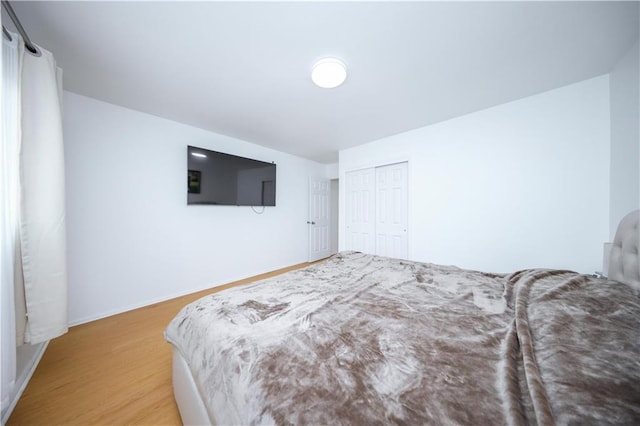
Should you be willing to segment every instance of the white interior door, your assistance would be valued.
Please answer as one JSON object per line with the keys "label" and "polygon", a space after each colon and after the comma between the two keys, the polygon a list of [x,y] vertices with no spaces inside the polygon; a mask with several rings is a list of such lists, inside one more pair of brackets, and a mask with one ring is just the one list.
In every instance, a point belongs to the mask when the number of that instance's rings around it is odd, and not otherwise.
{"label": "white interior door", "polygon": [[375,232],[375,173],[373,168],[360,170],[346,173],[345,198],[345,211],[346,215],[345,226],[345,249],[358,251],[366,253],[375,253],[375,242],[374,238]]}
{"label": "white interior door", "polygon": [[375,254],[389,257],[406,259],[408,255],[407,222],[408,222],[407,207],[407,162],[375,168],[376,207],[375,214]]}
{"label": "white interior door", "polygon": [[309,231],[309,239],[308,261],[310,262],[325,258],[331,255],[330,239],[330,180],[326,179],[319,179],[311,178],[309,182],[309,218],[307,222]]}

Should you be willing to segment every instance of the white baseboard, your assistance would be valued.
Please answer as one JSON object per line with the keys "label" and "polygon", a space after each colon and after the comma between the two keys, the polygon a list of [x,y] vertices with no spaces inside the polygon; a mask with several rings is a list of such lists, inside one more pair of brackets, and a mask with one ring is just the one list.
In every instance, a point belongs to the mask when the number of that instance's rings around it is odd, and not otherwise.
{"label": "white baseboard", "polygon": [[1,421],[3,426],[8,420],[35,371],[50,341],[43,342],[33,358],[31,363],[22,375],[16,379],[16,384],[20,383],[18,388],[5,412],[3,413]]}
{"label": "white baseboard", "polygon": [[173,299],[179,297],[220,286],[225,284],[209,284],[200,288],[191,289],[156,298],[151,299],[124,307],[115,309],[73,320],[69,321],[69,327],[75,326],[112,316],[158,303]]}
{"label": "white baseboard", "polygon": [[186,290],[168,295],[150,299],[142,302],[115,309],[110,310],[76,319],[71,319],[69,322],[69,327],[75,326],[101,319],[151,305],[198,292],[211,289],[237,281],[244,279],[258,276],[270,272],[286,268],[288,265],[272,270],[257,272],[247,277],[241,277],[218,283],[210,283],[200,287]]}
{"label": "white baseboard", "polygon": [[[234,282],[250,278],[254,278],[261,275],[287,268],[293,265],[287,265],[266,271],[255,271],[250,275],[227,280],[219,283],[210,283],[203,286],[194,288],[147,300],[120,308],[114,309],[83,317],[69,320],[69,327],[83,324],[127,312],[147,306],[184,296],[206,290],[210,290]],[[300,264],[305,263],[304,259]]]}

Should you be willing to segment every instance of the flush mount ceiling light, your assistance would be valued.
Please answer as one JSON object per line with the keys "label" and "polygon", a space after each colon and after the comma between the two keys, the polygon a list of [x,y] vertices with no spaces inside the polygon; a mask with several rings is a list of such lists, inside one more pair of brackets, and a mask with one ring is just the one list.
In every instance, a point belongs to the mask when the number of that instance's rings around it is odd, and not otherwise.
{"label": "flush mount ceiling light", "polygon": [[346,78],[346,68],[343,62],[335,58],[325,58],[318,61],[313,65],[311,77],[313,82],[318,86],[322,88],[334,88],[342,84]]}

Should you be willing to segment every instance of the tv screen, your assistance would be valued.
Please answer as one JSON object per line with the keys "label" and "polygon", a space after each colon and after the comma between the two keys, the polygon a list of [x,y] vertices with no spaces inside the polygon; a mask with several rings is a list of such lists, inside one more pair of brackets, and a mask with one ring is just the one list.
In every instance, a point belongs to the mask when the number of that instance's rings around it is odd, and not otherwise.
{"label": "tv screen", "polygon": [[276,186],[276,164],[264,162],[196,147],[188,146],[188,181],[187,204],[233,205],[238,206],[275,206]]}

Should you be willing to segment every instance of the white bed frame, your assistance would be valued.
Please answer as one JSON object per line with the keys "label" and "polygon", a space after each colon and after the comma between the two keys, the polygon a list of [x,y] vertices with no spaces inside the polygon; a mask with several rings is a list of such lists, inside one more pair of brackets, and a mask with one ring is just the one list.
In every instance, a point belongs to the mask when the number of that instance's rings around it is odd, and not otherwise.
{"label": "white bed frame", "polygon": [[[625,283],[640,291],[640,257],[639,253],[640,239],[639,225],[640,221],[640,210],[636,210],[625,216],[619,224],[612,246],[609,268],[609,279]],[[209,415],[187,363],[178,350],[174,346],[173,351],[173,390],[182,420],[184,425],[215,425],[214,419]]]}
{"label": "white bed frame", "polygon": [[213,419],[209,417],[206,407],[201,397],[196,384],[192,376],[191,371],[187,363],[178,350],[174,346],[173,351],[173,371],[172,375],[174,396],[177,403],[181,418],[184,425],[214,425]]}

